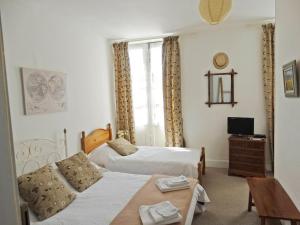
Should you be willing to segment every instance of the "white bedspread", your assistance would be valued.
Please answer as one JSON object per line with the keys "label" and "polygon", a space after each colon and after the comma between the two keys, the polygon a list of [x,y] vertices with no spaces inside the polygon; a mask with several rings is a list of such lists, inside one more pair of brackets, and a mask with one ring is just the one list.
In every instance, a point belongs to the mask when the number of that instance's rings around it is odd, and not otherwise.
{"label": "white bedspread", "polygon": [[198,149],[181,148],[169,147],[161,147],[139,146],[137,152],[128,156],[121,156],[117,154],[112,152],[113,151],[108,145],[104,145],[93,151],[90,156],[90,160],[98,164],[101,162],[99,166],[103,166],[112,171],[125,172],[127,173],[153,175],[151,174],[162,174],[178,176],[179,175],[184,175],[190,177],[198,178],[198,163],[200,160],[200,150]]}
{"label": "white bedspread", "polygon": [[[145,183],[150,177],[145,175],[137,175],[112,172],[105,172],[104,177],[95,184],[85,191],[81,193],[77,193],[77,198],[67,208],[50,218],[40,222],[36,222],[32,219],[31,225],[109,225],[117,214],[122,210],[133,196]],[[199,188],[195,188],[194,195],[189,211],[188,216],[186,221],[186,225],[191,225],[196,204],[198,199],[208,199],[205,192],[201,192]]]}

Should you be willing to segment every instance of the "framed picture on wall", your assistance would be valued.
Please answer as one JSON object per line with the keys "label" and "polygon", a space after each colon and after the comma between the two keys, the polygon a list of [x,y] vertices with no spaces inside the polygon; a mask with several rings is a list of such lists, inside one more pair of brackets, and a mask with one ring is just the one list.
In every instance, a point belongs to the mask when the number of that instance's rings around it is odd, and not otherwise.
{"label": "framed picture on wall", "polygon": [[25,110],[25,115],[31,115],[36,114],[58,112],[62,112],[66,111],[67,100],[66,95],[66,74],[59,72],[49,71],[37,69],[25,68],[21,68],[23,91],[24,106]]}
{"label": "framed picture on wall", "polygon": [[298,97],[298,77],[296,65],[296,60],[284,65],[283,68],[283,77],[285,96],[288,97]]}

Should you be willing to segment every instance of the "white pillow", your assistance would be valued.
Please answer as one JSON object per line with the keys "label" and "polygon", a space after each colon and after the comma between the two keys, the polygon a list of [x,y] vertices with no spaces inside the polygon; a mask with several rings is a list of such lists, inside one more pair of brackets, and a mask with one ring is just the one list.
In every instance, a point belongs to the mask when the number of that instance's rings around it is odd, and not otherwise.
{"label": "white pillow", "polygon": [[93,162],[89,160],[92,165],[96,167],[94,168],[97,168],[102,174],[106,172],[107,172],[111,171],[105,168],[100,166],[94,162]]}
{"label": "white pillow", "polygon": [[110,159],[114,158],[115,157],[121,157],[121,155],[119,154],[113,149],[106,144],[104,144],[93,151],[88,155],[88,159],[93,162],[102,167],[106,167],[108,164]]}

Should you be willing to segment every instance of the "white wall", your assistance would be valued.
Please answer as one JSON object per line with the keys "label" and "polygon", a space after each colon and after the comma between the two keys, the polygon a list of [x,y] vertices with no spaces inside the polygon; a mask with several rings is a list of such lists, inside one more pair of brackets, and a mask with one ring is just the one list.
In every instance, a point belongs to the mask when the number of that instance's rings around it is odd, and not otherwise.
{"label": "white wall", "polygon": [[[67,15],[61,15],[52,9],[48,9],[42,2],[7,1],[0,4],[3,16],[3,26],[9,90],[13,130],[15,142],[31,138],[56,138],[63,133],[63,128],[68,128],[69,154],[75,153],[80,150],[80,134],[82,130],[90,131],[98,127],[102,127],[112,120],[111,78],[109,69],[110,51],[107,41],[93,28],[81,18],[71,17]],[[20,70],[22,66],[63,72],[67,74],[68,84],[67,83],[68,107],[67,112],[29,116],[25,116],[23,112],[23,106]]]}
{"label": "white wall", "polygon": [[300,29],[299,25],[300,17],[299,11],[300,7],[300,0],[276,0],[276,36],[275,40],[276,56],[276,85],[275,108],[275,175],[283,185],[288,193],[294,201],[300,210],[300,175],[299,171],[300,167],[300,131],[300,121],[299,117],[300,113],[300,98],[286,98],[284,95],[284,90],[282,76],[282,65],[296,59],[298,63],[298,72],[300,72],[299,62],[300,58]]}
{"label": "white wall", "polygon": [[16,180],[15,178],[16,174],[14,163],[14,157],[13,150],[11,124],[10,119],[8,97],[7,87],[7,83],[5,71],[5,63],[3,51],[2,29],[0,20],[0,144],[1,148],[0,155],[0,201],[0,212],[1,224],[10,225],[17,225],[21,224],[20,217],[20,211],[18,205],[18,194]]}
{"label": "white wall", "polygon": [[[255,117],[255,132],[265,134],[266,130],[263,89],[262,66],[262,31],[260,25],[241,25],[236,27],[223,28],[219,27],[208,30],[199,31],[198,33],[184,35],[180,37],[182,68],[182,95],[183,105],[184,135],[188,146],[198,148],[202,146],[206,147],[208,162],[208,166],[213,166],[228,167],[228,150],[227,117],[232,116],[251,117]],[[239,73],[235,78],[235,100],[239,103],[233,108],[229,105],[215,105],[210,108],[205,104],[208,98],[208,85],[207,77],[204,77],[208,70],[215,71],[212,61],[213,57],[218,52],[225,52],[229,55],[230,62],[229,66],[220,72],[228,72],[233,68]]]}

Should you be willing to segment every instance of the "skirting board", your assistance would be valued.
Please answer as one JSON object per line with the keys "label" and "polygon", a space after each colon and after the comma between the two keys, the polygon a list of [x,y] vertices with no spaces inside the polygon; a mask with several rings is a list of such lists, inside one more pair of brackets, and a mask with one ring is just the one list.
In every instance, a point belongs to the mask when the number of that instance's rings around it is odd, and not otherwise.
{"label": "skirting board", "polygon": [[[218,160],[206,159],[206,165],[207,167],[220,168],[229,168],[229,161],[227,160]],[[271,171],[271,164],[269,163],[266,164],[266,169],[267,171]]]}
{"label": "skirting board", "polygon": [[222,168],[228,168],[229,166],[229,161],[227,160],[216,160],[206,159],[206,165],[207,167]]}

